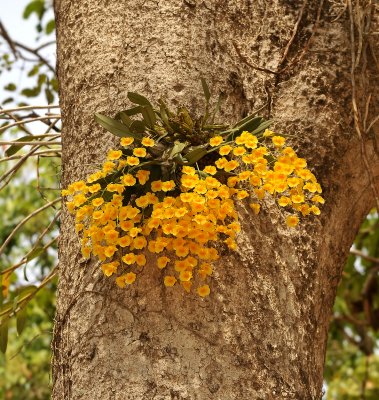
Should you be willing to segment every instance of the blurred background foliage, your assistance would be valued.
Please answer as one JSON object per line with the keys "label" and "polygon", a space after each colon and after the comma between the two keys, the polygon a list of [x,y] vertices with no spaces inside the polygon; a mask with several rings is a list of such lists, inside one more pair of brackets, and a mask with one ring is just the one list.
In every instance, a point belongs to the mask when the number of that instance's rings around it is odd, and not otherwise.
{"label": "blurred background foliage", "polygon": [[[7,26],[7,20],[0,19],[0,84],[2,88],[0,103],[0,191],[0,247],[20,222],[36,210],[54,201],[59,195],[60,147],[46,142],[59,139],[60,129],[58,114],[53,117],[46,105],[58,101],[58,85],[55,75],[55,26],[51,0],[22,0],[15,11],[20,24],[28,24],[30,30],[24,34],[29,39],[33,31],[33,45],[12,37],[15,26]],[[50,347],[55,309],[56,278],[53,271],[57,263],[56,239],[59,232],[59,201],[44,209],[15,232],[0,254],[0,321],[0,348],[5,352],[0,354],[0,398],[8,400],[30,400],[49,399],[51,382],[50,369],[51,352]],[[364,221],[353,246],[340,283],[331,321],[325,369],[325,399],[332,400],[364,399],[369,400],[379,400],[379,287],[378,283],[379,261],[379,215],[374,209]],[[16,147],[10,143],[20,139],[33,144]],[[33,149],[37,150],[16,167],[20,160]],[[18,109],[26,106],[33,106],[25,109]]]}

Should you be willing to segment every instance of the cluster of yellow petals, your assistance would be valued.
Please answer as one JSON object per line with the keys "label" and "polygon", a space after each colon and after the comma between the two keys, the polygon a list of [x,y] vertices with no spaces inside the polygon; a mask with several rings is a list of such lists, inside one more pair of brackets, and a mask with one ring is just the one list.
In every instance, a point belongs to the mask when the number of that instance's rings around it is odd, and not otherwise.
{"label": "cluster of yellow petals", "polygon": [[[66,204],[69,211],[75,214],[76,232],[81,234],[82,255],[87,259],[92,254],[102,262],[102,272],[109,277],[114,275],[116,284],[122,288],[133,283],[147,261],[145,256],[149,253],[155,258],[157,267],[163,271],[163,283],[168,287],[179,284],[189,293],[195,283],[197,294],[203,297],[210,295],[210,289],[205,280],[212,275],[215,261],[219,259],[219,251],[222,246],[234,250],[238,247],[235,240],[240,228],[235,202],[246,199],[255,214],[259,214],[262,200],[268,195],[274,196],[281,209],[285,210],[287,226],[294,227],[298,224],[300,215],[305,216],[311,213],[319,215],[318,203],[323,203],[320,186],[312,172],[308,170],[306,161],[298,157],[293,149],[285,145],[285,138],[267,130],[260,139],[247,131],[227,141],[221,136],[212,137],[209,142],[209,148],[218,155],[213,165],[205,165],[201,169],[183,165],[178,180],[149,180],[151,171],[142,167],[149,147],[155,147],[153,138],[145,137],[135,147],[133,138],[122,138],[121,145],[125,148],[132,145],[125,154],[122,150],[110,150],[101,170],[90,175],[86,181],[73,182],[62,194],[70,198]],[[143,195],[131,195],[125,205],[124,192],[144,186]],[[117,177],[114,181],[103,183],[110,174]]]}
{"label": "cluster of yellow petals", "polygon": [[[237,197],[240,201],[245,196],[256,200],[249,205],[257,215],[260,210],[259,201],[264,199],[267,194],[274,196],[279,206],[295,212],[304,216],[311,214],[320,215],[320,210],[317,204],[324,204],[324,199],[319,195],[322,191],[321,187],[313,173],[308,169],[306,160],[298,157],[293,149],[285,144],[286,140],[283,136],[278,136],[267,130],[262,137],[271,139],[272,146],[260,144],[256,137],[248,132],[244,132],[231,143],[225,143],[222,137],[213,137],[211,146],[218,146],[218,151],[221,157],[215,163],[217,168],[226,172],[239,171],[228,179],[228,187],[243,187],[247,190],[237,189]],[[295,227],[299,221],[299,217],[295,215],[287,215],[286,222],[289,227]],[[228,159],[223,156],[232,154],[234,155]]]}

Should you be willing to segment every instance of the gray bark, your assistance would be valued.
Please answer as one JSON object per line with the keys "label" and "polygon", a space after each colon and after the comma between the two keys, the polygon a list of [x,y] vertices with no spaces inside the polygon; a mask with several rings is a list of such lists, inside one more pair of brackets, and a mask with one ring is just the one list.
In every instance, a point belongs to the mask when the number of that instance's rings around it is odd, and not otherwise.
{"label": "gray bark", "polygon": [[[112,115],[128,106],[127,91],[137,91],[155,100],[164,95],[172,105],[185,104],[197,113],[203,106],[199,77],[205,77],[215,93],[222,91],[227,95],[223,118],[230,122],[267,103],[262,113],[275,118],[275,131],[294,135],[288,140],[308,162],[324,188],[325,205],[320,216],[305,219],[298,230],[287,230],[277,209],[267,202],[258,218],[242,207],[239,211],[244,230],[239,237],[239,251],[223,255],[212,280],[212,295],[205,300],[162,287],[160,270],[150,263],[131,289],[119,289],[92,263],[82,263],[72,217],[64,211],[60,244],[60,277],[53,351],[53,399],[115,399],[203,399],[321,399],[322,375],[330,313],[343,265],[362,218],[374,204],[373,185],[378,186],[379,167],[373,139],[375,126],[360,140],[354,127],[352,107],[350,19],[347,11],[336,18],[342,9],[336,2],[298,1],[199,0],[131,1],[101,0],[56,0],[58,51],[58,72],[63,121],[63,187],[86,176],[117,141],[94,123],[94,112]],[[367,122],[378,112],[377,75],[373,46],[366,45],[355,73],[359,111],[371,93]],[[362,157],[362,145],[370,162],[371,180]],[[291,38],[299,18],[296,34]]]}

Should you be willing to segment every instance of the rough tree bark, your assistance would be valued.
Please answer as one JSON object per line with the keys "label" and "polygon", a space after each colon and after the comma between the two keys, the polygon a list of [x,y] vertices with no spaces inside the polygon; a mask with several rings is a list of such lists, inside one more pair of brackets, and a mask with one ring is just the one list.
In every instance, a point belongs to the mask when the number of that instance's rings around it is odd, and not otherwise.
{"label": "rough tree bark", "polygon": [[[228,98],[223,112],[225,120],[233,122],[249,111],[267,104],[262,114],[275,117],[275,130],[292,134],[290,142],[308,162],[321,182],[326,200],[321,216],[307,219],[298,230],[287,230],[277,209],[268,202],[258,218],[241,207],[240,214],[243,225],[238,252],[224,255],[218,265],[210,297],[204,300],[173,290],[165,290],[161,282],[161,271],[149,265],[130,289],[120,290],[91,263],[82,263],[72,218],[64,211],[60,244],[60,278],[53,352],[53,399],[119,399],[224,399],[321,399],[322,377],[329,316],[344,262],[361,220],[375,202],[373,187],[378,190],[378,152],[374,145],[375,125],[368,130],[369,123],[378,111],[377,62],[373,36],[360,34],[371,18],[371,24],[378,23],[368,0],[364,5],[365,18],[359,29],[359,19],[351,20],[349,13],[357,6],[348,0],[347,8],[335,1],[163,0],[149,1],[83,0],[79,2],[56,0],[58,51],[58,72],[63,120],[63,186],[86,175],[94,165],[102,161],[106,150],[115,144],[114,139],[93,122],[94,111],[112,115],[128,106],[126,91],[137,91],[155,100],[164,95],[172,105],[185,104],[196,112],[203,108],[199,77],[204,76],[215,92],[223,91]],[[352,95],[357,99],[356,122],[352,108]],[[352,41],[357,65],[352,75]],[[365,124],[364,110],[370,96]],[[370,174],[361,151],[370,165]]]}

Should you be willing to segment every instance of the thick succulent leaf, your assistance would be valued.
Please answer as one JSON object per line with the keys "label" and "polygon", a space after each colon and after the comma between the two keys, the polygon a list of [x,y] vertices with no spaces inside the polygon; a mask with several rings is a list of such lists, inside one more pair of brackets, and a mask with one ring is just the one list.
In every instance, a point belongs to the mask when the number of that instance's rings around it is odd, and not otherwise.
{"label": "thick succulent leaf", "polygon": [[141,140],[142,136],[140,134],[132,132],[127,126],[116,120],[112,118],[106,116],[99,113],[95,113],[95,118],[98,123],[107,130],[111,133],[119,137],[133,137],[134,139]]}
{"label": "thick succulent leaf", "polygon": [[211,118],[211,122],[213,125],[216,116],[219,112],[221,107],[221,105],[224,99],[224,96],[221,94],[220,94],[217,101],[216,105]]}
{"label": "thick succulent leaf", "polygon": [[266,129],[272,124],[273,120],[269,120],[262,122],[255,130],[251,132],[252,134],[256,135],[260,133]]}
{"label": "thick succulent leaf", "polygon": [[192,131],[194,124],[194,123],[188,111],[185,107],[181,107],[179,110],[179,115],[184,122],[187,127]]}
{"label": "thick succulent leaf", "polygon": [[188,145],[187,143],[177,142],[179,143],[175,143],[173,147],[170,150],[167,157],[170,160],[172,160],[174,156],[182,152]]}
{"label": "thick succulent leaf", "polygon": [[192,150],[187,153],[184,157],[188,162],[189,164],[193,164],[195,163],[207,154],[207,146],[209,145],[202,145],[196,147]]}
{"label": "thick succulent leaf", "polygon": [[137,93],[133,92],[128,92],[127,95],[130,101],[136,104],[143,106],[150,106],[152,109],[152,106],[148,99],[145,97]]}
{"label": "thick succulent leaf", "polygon": [[210,89],[209,88],[204,78],[201,78],[201,82],[205,98],[207,103],[208,103],[211,97]]}
{"label": "thick succulent leaf", "polygon": [[120,119],[122,122],[124,124],[129,127],[133,121],[128,115],[126,112],[122,111],[123,112],[119,112],[116,116],[116,118]]}
{"label": "thick succulent leaf", "polygon": [[159,101],[160,105],[165,111],[168,118],[171,118],[175,116],[175,115],[169,108],[165,103],[163,100],[164,99],[160,99]]}
{"label": "thick succulent leaf", "polygon": [[179,153],[177,154],[173,157],[173,161],[177,164],[180,165],[184,165],[188,164],[188,162],[185,158],[184,160],[183,156]]}
{"label": "thick succulent leaf", "polygon": [[143,106],[137,106],[123,111],[127,116],[131,116],[142,113]]}
{"label": "thick succulent leaf", "polygon": [[142,107],[142,111],[141,111],[145,122],[147,126],[153,129],[155,124],[156,124],[156,116],[154,111],[152,107],[148,106],[144,106],[146,107]]}
{"label": "thick succulent leaf", "polygon": [[140,134],[144,132],[146,128],[146,127],[145,123],[143,121],[135,120],[135,122],[134,120],[130,126],[130,129],[133,133],[138,134]]}

